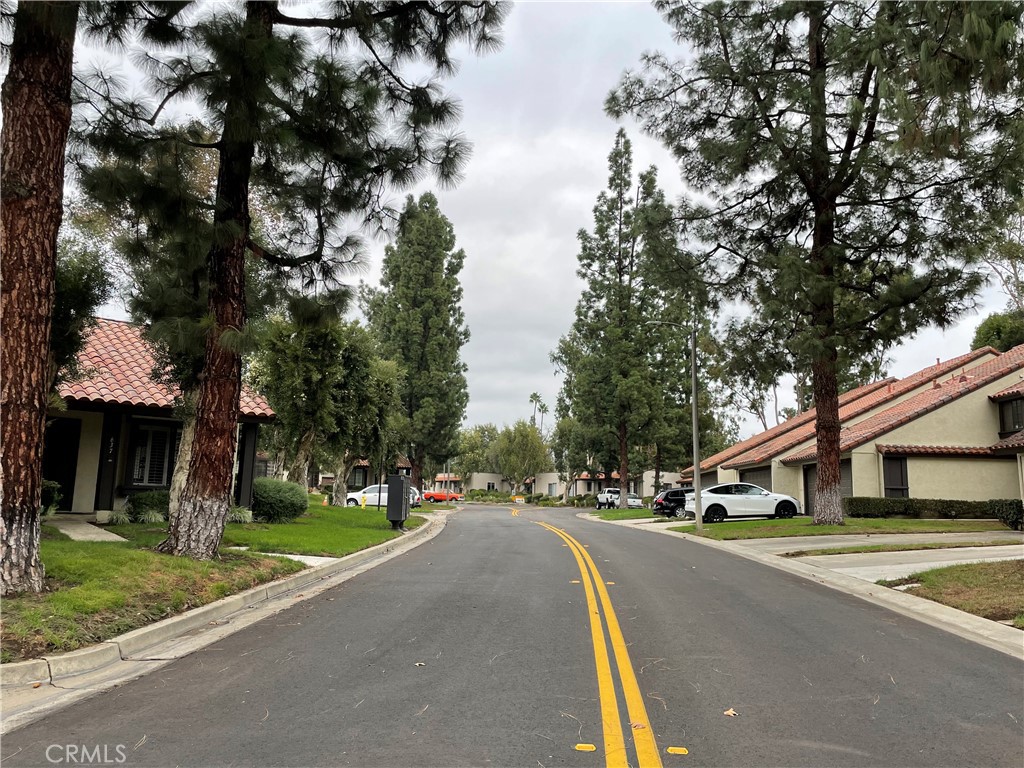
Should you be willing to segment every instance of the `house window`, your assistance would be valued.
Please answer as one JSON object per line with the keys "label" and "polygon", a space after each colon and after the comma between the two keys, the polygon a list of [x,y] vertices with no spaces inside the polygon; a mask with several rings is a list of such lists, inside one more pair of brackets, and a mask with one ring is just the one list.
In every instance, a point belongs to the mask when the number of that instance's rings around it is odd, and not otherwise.
{"label": "house window", "polygon": [[487,485],[487,491],[495,491],[496,489],[496,484],[493,482],[488,482]]}
{"label": "house window", "polygon": [[127,485],[135,487],[165,488],[169,487],[181,436],[180,426],[176,424],[137,422],[133,424],[130,443]]}
{"label": "house window", "polygon": [[1001,433],[1010,434],[1024,429],[1024,399],[1015,399],[1000,403],[1000,429]]}
{"label": "house window", "polygon": [[586,491],[588,494],[592,492],[592,481],[587,481],[586,486]]}
{"label": "house window", "polygon": [[904,498],[909,497],[909,491],[907,469],[907,459],[903,457],[888,457],[883,457],[884,496],[890,498]]}

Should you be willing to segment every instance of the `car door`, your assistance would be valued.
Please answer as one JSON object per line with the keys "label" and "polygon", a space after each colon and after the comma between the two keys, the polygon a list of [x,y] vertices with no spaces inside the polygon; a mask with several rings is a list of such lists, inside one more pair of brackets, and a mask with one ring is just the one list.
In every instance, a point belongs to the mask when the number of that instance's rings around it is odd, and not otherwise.
{"label": "car door", "polygon": [[742,514],[756,516],[768,515],[772,514],[771,508],[771,503],[769,497],[765,495],[764,489],[750,484],[738,484],[739,492],[737,497],[740,501],[743,510]]}
{"label": "car door", "polygon": [[377,485],[366,488],[365,490],[366,502],[367,507],[380,505],[385,507],[387,503],[386,488],[382,494],[382,486]]}

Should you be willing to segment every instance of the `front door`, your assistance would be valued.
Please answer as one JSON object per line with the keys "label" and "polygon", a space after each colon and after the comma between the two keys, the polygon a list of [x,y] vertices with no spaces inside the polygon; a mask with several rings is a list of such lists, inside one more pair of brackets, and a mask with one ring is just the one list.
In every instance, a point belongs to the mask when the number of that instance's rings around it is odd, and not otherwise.
{"label": "front door", "polygon": [[60,486],[60,500],[57,508],[62,511],[70,511],[72,507],[81,432],[81,419],[63,418],[55,419],[47,426],[44,439],[43,474],[44,479],[57,482]]}

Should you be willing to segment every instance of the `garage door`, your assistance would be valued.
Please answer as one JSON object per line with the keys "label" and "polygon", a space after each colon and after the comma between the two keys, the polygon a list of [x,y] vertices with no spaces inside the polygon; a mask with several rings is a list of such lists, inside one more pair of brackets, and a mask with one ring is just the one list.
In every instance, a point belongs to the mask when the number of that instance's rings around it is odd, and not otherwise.
{"label": "garage door", "polygon": [[701,488],[707,488],[718,484],[718,479],[717,470],[714,471],[701,473]]}
{"label": "garage door", "polygon": [[[814,515],[814,495],[817,478],[817,464],[804,465],[805,512],[809,515]],[[852,464],[850,459],[842,459],[840,463],[840,496],[844,498],[853,496],[852,479]]]}
{"label": "garage door", "polygon": [[772,473],[770,467],[761,467],[761,468],[742,470],[739,473],[739,481],[753,484],[770,491],[772,490]]}

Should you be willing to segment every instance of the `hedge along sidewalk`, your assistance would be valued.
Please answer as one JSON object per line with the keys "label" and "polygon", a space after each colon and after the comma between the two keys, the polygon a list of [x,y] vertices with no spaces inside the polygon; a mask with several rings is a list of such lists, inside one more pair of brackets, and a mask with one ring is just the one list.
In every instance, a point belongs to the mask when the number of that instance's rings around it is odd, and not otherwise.
{"label": "hedge along sidewalk", "polygon": [[445,528],[448,514],[437,514],[425,525],[399,538],[236,595],[78,651],[25,662],[0,665],[3,699],[0,733],[6,733],[98,692],[112,688],[149,673],[302,601],[307,600],[431,540]]}

